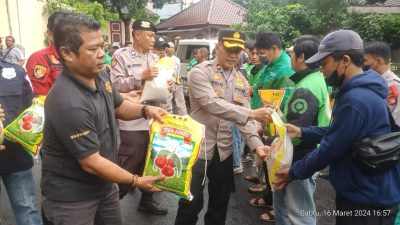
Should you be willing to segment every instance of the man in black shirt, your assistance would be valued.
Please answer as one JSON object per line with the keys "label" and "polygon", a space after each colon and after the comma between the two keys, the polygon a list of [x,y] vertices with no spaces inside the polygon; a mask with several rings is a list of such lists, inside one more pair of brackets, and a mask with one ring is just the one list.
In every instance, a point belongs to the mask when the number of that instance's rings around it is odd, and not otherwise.
{"label": "man in black shirt", "polygon": [[42,177],[41,186],[43,195],[42,200],[43,211],[47,220],[56,225],[65,224],[109,224],[116,225],[123,224],[119,203],[118,190],[114,183],[127,184],[148,191],[161,191],[153,186],[154,182],[162,180],[164,176],[154,177],[139,177],[121,168],[114,163],[116,158],[116,130],[115,117],[125,120],[150,117],[162,121],[161,116],[167,112],[159,107],[144,106],[124,100],[111,84],[110,80],[104,69],[104,42],[100,28],[99,23],[85,15],[69,13],[61,18],[57,18],[54,39],[56,49],[64,66],[63,70],[48,95],[45,104],[45,116],[44,135],[42,153]]}

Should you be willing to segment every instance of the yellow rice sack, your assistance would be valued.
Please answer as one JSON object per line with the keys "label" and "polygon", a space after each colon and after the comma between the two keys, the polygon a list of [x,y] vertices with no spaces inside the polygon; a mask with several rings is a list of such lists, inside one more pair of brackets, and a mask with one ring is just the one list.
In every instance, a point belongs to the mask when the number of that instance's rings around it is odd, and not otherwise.
{"label": "yellow rice sack", "polygon": [[24,111],[5,128],[4,127],[4,132],[5,138],[11,141],[15,142],[19,144],[29,153],[35,155],[37,154],[40,143],[41,144],[43,136],[44,116],[44,106],[45,96],[41,96],[34,99],[33,104]]}
{"label": "yellow rice sack", "polygon": [[205,126],[195,121],[189,116],[181,116],[169,114],[164,116],[164,123],[153,120],[150,126],[150,143],[148,147],[145,170],[143,175],[154,176],[162,174],[167,178],[161,182],[156,182],[156,186],[168,191],[172,192],[183,198],[190,200],[192,197],[190,193],[190,186],[192,174],[191,170],[197,159],[200,147],[204,139]]}

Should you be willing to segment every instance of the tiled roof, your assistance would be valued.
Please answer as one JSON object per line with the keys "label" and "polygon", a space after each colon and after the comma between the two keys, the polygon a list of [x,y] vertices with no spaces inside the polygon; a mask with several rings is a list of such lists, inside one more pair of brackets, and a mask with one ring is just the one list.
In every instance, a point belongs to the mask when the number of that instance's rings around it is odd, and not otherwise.
{"label": "tiled roof", "polygon": [[186,27],[204,25],[208,24],[215,25],[229,25],[243,22],[243,17],[247,10],[239,5],[228,0],[201,0],[201,1],[173,16],[168,19],[157,25],[157,28],[161,30],[170,29],[175,29],[181,27]]}

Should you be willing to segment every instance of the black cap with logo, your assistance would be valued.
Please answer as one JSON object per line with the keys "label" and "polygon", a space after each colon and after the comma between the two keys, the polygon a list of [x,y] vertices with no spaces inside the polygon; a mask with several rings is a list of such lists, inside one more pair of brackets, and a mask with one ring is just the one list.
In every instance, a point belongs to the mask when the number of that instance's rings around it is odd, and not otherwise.
{"label": "black cap with logo", "polygon": [[132,25],[132,30],[135,31],[142,30],[153,31],[155,34],[157,31],[157,29],[155,25],[150,21],[142,19],[138,19],[134,21]]}

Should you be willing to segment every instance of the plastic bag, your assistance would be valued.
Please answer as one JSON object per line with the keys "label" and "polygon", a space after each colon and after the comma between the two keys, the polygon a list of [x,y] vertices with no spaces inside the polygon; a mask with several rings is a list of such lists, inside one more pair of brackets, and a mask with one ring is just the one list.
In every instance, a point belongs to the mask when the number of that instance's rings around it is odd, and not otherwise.
{"label": "plastic bag", "polygon": [[180,116],[169,114],[164,116],[164,123],[160,123],[157,121],[153,121],[150,126],[150,143],[148,147],[145,170],[144,171],[144,175],[154,176],[162,174],[166,176],[165,180],[161,182],[156,182],[155,186],[174,193],[183,198],[191,200],[192,196],[190,193],[190,186],[192,174],[191,170],[197,159],[200,147],[204,139],[205,126],[197,122],[188,116]]}
{"label": "plastic bag", "polygon": [[167,85],[167,81],[172,79],[174,72],[174,67],[175,65],[173,57],[163,57],[155,64],[158,69],[158,73],[157,77],[156,77],[151,80],[146,80],[144,86],[140,101],[140,102],[144,102],[148,101],[166,104],[169,92]]}
{"label": "plastic bag", "polygon": [[38,151],[39,145],[41,144],[43,136],[44,116],[44,106],[45,96],[41,96],[34,99],[33,104],[24,111],[5,128],[4,131],[5,138],[11,141],[15,142],[19,144],[29,153],[36,155]]}
{"label": "plastic bag", "polygon": [[274,128],[275,126],[276,135],[275,139],[272,141],[271,145],[272,151],[270,157],[266,161],[267,164],[269,181],[273,191],[275,186],[273,184],[276,178],[276,172],[281,168],[285,168],[290,167],[292,162],[293,156],[293,146],[291,140],[286,131],[286,127],[285,127],[283,122],[279,116],[277,112],[273,112],[272,116],[273,122]]}

